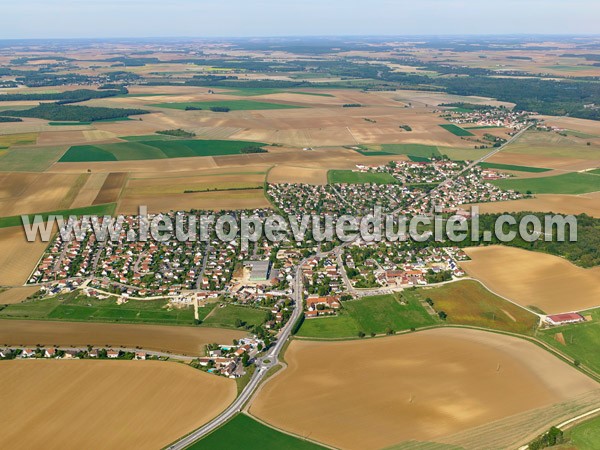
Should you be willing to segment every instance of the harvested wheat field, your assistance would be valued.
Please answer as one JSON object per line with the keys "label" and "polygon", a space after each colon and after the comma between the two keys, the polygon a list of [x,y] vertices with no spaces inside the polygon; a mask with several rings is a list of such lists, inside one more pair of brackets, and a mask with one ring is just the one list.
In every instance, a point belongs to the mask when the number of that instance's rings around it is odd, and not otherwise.
{"label": "harvested wheat field", "polygon": [[92,204],[95,205],[116,202],[120,195],[128,175],[127,173],[118,172],[116,173],[110,173],[106,178],[101,188]]}
{"label": "harvested wheat field", "polygon": [[489,213],[516,212],[528,211],[539,212],[550,212],[564,214],[571,214],[575,215],[584,213],[594,217],[600,217],[600,197],[599,193],[589,193],[591,194],[577,195],[547,194],[538,194],[535,198],[515,200],[500,202],[490,202],[477,204],[482,214]]}
{"label": "harvested wheat field", "polygon": [[13,449],[116,448],[140,449],[149,448],[161,448],[212,419],[235,399],[237,385],[231,380],[215,376],[175,363],[148,361],[34,360],[25,361],[0,361],[0,381],[4,389],[0,420],[5,428],[0,437],[0,447]]}
{"label": "harvested wheat field", "polygon": [[176,158],[153,160],[114,161],[106,162],[59,162],[54,164],[51,168],[52,172],[68,173],[81,173],[89,170],[93,173],[108,172],[130,172],[134,173],[141,172],[184,172],[191,169],[209,169],[217,167],[212,157],[191,157],[187,158]]}
{"label": "harvested wheat field", "polygon": [[21,287],[16,287],[10,288],[4,291],[0,292],[0,305],[13,304],[21,302],[31,295],[39,291],[39,287],[33,286],[25,286]]}
{"label": "harvested wheat field", "polygon": [[205,328],[177,326],[95,323],[17,320],[2,320],[0,328],[0,343],[12,346],[23,346],[48,345],[81,347],[89,345],[134,348],[138,346],[145,349],[194,356],[204,354],[206,344],[216,342],[230,343],[234,339],[242,338],[247,334],[239,331],[215,328]]}
{"label": "harvested wheat field", "polygon": [[88,174],[67,174],[39,173],[35,174],[27,173],[9,173],[0,182],[0,216],[10,216],[22,214],[38,213],[68,208],[76,197],[80,189],[85,183]]}
{"label": "harvested wheat field", "polygon": [[264,195],[263,187],[259,189],[246,189],[223,191],[201,192],[173,194],[151,194],[133,195],[127,193],[123,195],[118,207],[118,213],[127,214],[137,214],[140,205],[147,205],[149,213],[157,213],[173,211],[181,211],[194,209],[201,210],[212,210],[216,211],[225,210],[267,208],[270,204]]}
{"label": "harvested wheat field", "polygon": [[327,178],[328,168],[317,168],[303,167],[288,165],[277,165],[270,170],[267,181],[270,183],[302,183],[316,185],[323,185],[327,184]]}
{"label": "harvested wheat field", "polygon": [[109,174],[107,173],[91,173],[82,187],[70,206],[73,208],[78,208],[88,206],[92,204],[98,195],[104,184]]}
{"label": "harvested wheat field", "polygon": [[469,275],[479,280],[495,293],[508,298],[523,306],[534,306],[549,314],[582,310],[600,305],[600,268],[585,269],[575,266],[563,258],[542,253],[501,246],[487,246],[464,249],[472,260],[459,263]]}
{"label": "harvested wheat field", "polygon": [[42,255],[48,244],[43,242],[27,242],[22,227],[12,227],[0,229],[0,285],[9,286],[17,286],[25,283]]}
{"label": "harvested wheat field", "polygon": [[285,355],[288,367],[263,387],[251,407],[250,412],[273,426],[343,449],[379,449],[410,440],[443,442],[444,437],[539,407],[561,402],[598,388],[598,384],[535,345],[516,338],[474,330],[445,328],[392,337],[360,341],[328,342],[293,341]]}

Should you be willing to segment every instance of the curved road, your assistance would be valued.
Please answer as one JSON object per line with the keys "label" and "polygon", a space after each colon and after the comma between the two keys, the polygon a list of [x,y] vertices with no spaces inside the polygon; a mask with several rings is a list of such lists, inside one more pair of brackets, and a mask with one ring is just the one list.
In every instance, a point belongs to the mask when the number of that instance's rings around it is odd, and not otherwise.
{"label": "curved road", "polygon": [[[278,364],[278,357],[280,353],[291,334],[292,328],[303,312],[303,288],[301,268],[306,260],[302,260],[297,266],[293,285],[294,310],[289,320],[278,336],[274,347],[270,349],[266,356],[259,358],[255,361],[256,369],[250,381],[232,404],[216,418],[166,448],[181,450],[186,448],[227,422],[242,410],[247,401],[251,398],[257,388],[264,379],[270,368]],[[471,168],[502,150],[507,145],[515,140],[531,126],[530,125],[520,131],[504,144],[470,164],[460,172],[440,183],[437,187],[417,198],[415,202],[419,201]],[[346,242],[338,247],[346,246],[350,242]]]}
{"label": "curved road", "polygon": [[293,289],[294,309],[290,318],[277,337],[276,343],[268,352],[265,356],[259,358],[255,361],[256,369],[249,382],[241,393],[231,405],[222,413],[214,419],[168,447],[170,449],[184,449],[225,423],[241,411],[246,402],[251,398],[257,388],[264,379],[270,368],[278,364],[278,356],[289,338],[294,325],[303,312],[303,299],[302,292],[303,288],[302,279],[301,268],[306,260],[303,260],[298,264],[293,283]]}

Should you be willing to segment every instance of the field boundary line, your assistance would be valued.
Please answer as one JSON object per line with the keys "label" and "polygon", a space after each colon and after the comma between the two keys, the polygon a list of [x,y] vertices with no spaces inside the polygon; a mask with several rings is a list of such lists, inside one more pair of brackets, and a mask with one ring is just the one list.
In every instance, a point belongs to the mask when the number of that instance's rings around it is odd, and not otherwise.
{"label": "field boundary line", "polygon": [[245,414],[263,425],[268,427],[274,430],[282,433],[296,438],[303,441],[310,442],[317,445],[333,450],[338,450],[338,448],[315,440],[308,437],[304,437],[282,429],[280,429],[251,414],[245,411],[241,414]]}

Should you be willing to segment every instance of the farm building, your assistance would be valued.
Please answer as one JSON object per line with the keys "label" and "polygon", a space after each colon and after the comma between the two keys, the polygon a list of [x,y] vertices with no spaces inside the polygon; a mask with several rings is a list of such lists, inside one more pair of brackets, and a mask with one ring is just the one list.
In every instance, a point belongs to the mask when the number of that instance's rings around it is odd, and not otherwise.
{"label": "farm building", "polygon": [[546,316],[546,320],[549,324],[554,326],[559,325],[575,323],[584,322],[586,318],[577,313],[562,313],[564,314],[559,314]]}

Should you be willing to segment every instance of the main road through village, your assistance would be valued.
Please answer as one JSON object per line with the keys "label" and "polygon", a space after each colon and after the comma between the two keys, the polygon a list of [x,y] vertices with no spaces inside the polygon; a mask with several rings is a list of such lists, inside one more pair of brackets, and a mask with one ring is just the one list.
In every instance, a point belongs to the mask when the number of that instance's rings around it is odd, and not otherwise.
{"label": "main road through village", "polygon": [[[251,398],[271,368],[279,363],[279,356],[285,344],[290,337],[293,328],[303,312],[303,287],[301,267],[306,260],[302,260],[297,266],[293,283],[293,291],[294,309],[290,318],[277,337],[275,345],[263,356],[256,359],[255,364],[256,368],[249,382],[233,403],[216,418],[194,431],[168,447],[170,449],[177,450],[184,449],[227,422],[242,410],[244,406]],[[501,146],[468,165],[463,171],[444,180],[437,187],[415,200],[416,202],[436,191],[466,171],[496,154],[526,131],[532,125],[529,125]],[[348,245],[348,241],[341,245]]]}

